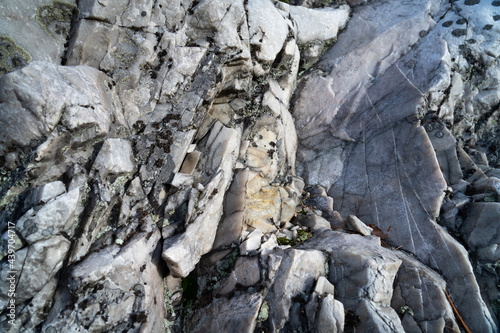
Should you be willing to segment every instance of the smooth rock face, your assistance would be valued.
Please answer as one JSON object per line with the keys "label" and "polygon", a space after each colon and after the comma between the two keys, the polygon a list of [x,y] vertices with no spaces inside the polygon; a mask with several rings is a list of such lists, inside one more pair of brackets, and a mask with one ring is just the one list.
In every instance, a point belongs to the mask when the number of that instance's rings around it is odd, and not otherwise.
{"label": "smooth rock face", "polygon": [[22,6],[12,1],[0,4],[0,269],[0,332],[459,332],[458,313],[472,332],[498,332],[500,259],[498,233],[500,183],[499,82],[499,1],[459,0],[370,1],[364,0],[198,0],[95,1],[26,0]]}
{"label": "smooth rock face", "polygon": [[[482,300],[465,250],[433,221],[437,216],[444,195],[445,183],[433,147],[434,140],[439,160],[445,162],[446,178],[450,184],[456,183],[461,176],[454,158],[453,143],[443,144],[439,141],[449,137],[433,123],[424,119],[425,130],[418,118],[421,113],[433,112],[433,103],[439,103],[435,95],[450,85],[451,56],[438,30],[424,34],[435,24],[430,18],[437,8],[428,0],[405,6],[396,5],[389,2],[378,2],[370,6],[358,7],[344,34],[325,55],[318,65],[318,71],[305,76],[295,104],[294,112],[297,122],[299,140],[298,165],[304,165],[300,173],[307,182],[324,186],[335,201],[334,208],[344,216],[355,212],[365,223],[376,224],[382,231],[392,227],[385,241],[413,253],[426,264],[442,272],[455,299],[471,326],[477,325],[476,330],[492,331],[495,325]],[[304,103],[311,99],[319,101],[314,108],[306,107]],[[384,16],[383,24],[373,27],[370,22],[376,22]],[[397,38],[398,44],[391,43],[385,38]],[[415,48],[408,53],[409,47],[416,43]],[[404,30],[404,36],[394,36]],[[318,150],[318,146],[330,148]]]}

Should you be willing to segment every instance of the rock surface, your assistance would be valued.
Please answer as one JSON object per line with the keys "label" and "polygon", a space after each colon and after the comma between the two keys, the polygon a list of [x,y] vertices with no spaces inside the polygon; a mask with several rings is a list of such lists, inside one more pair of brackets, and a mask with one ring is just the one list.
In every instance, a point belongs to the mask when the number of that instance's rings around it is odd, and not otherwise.
{"label": "rock surface", "polygon": [[5,332],[437,332],[452,331],[497,332],[500,313],[500,260],[498,231],[500,183],[499,151],[500,55],[499,1],[252,0],[100,1],[29,0],[22,4],[0,2],[0,331]]}

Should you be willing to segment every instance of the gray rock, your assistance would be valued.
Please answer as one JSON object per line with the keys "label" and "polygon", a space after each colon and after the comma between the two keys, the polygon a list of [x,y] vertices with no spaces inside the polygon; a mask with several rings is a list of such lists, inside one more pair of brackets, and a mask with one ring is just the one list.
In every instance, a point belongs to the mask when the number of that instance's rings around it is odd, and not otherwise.
{"label": "gray rock", "polygon": [[253,251],[258,250],[261,244],[261,238],[263,234],[260,230],[256,229],[248,235],[244,241],[242,243],[239,248],[242,255],[246,255],[252,252]]}
{"label": "gray rock", "polygon": [[[397,250],[396,255],[402,262],[394,283],[394,290],[393,297],[391,301],[391,307],[403,316],[402,323],[405,331],[425,332],[445,330],[448,327],[459,330],[453,311],[446,295],[446,284],[442,277],[436,272],[427,267],[411,256]],[[440,317],[440,321],[435,319]]]}
{"label": "gray rock", "polygon": [[292,249],[287,251],[276,250],[269,254],[269,260],[279,264],[275,277],[272,278],[273,284],[266,298],[270,305],[269,314],[269,325],[272,331],[278,331],[282,329],[289,317],[289,310],[293,302],[293,298],[309,294],[314,286],[314,281],[325,274],[326,257],[321,251],[313,250],[298,250]]}
{"label": "gray rock", "polygon": [[[63,262],[70,247],[70,243],[65,237],[58,235],[53,236],[53,237],[39,241],[15,253],[15,268],[11,270],[7,262],[3,265],[0,275],[6,279],[9,274],[16,274],[16,293],[15,302],[19,304],[36,296],[44,287],[59,271],[63,267]],[[5,290],[3,287],[0,293],[0,300],[2,301],[0,308],[5,309],[9,299],[7,285],[5,285]],[[9,271],[15,271],[17,273],[9,273]]]}
{"label": "gray rock", "polygon": [[217,234],[214,243],[214,249],[217,249],[223,246],[227,246],[233,243],[237,243],[240,239],[243,228],[246,191],[246,184],[248,180],[248,169],[238,171],[234,176],[230,188],[228,189],[224,203],[224,214],[221,221],[220,226],[217,230]]}
{"label": "gray rock", "polygon": [[334,287],[325,277],[321,276],[317,279],[316,286],[315,285],[314,292],[321,298],[326,297],[329,295],[334,295]]}
{"label": "gray rock", "polygon": [[65,44],[70,32],[73,15],[77,15],[76,1],[59,1],[37,0],[27,2],[22,6],[16,3],[8,3],[2,4],[2,12],[0,16],[0,26],[2,26],[2,36],[0,40],[0,46],[3,56],[0,65],[0,74],[7,73],[25,66],[32,60],[50,62],[59,65],[65,54]]}
{"label": "gray rock", "polygon": [[189,332],[205,332],[222,331],[226,332],[230,331],[239,332],[253,332],[255,327],[256,322],[263,299],[262,295],[257,294],[241,294],[230,299],[220,298],[213,300],[210,305],[196,312],[193,319],[188,323],[187,328]]}
{"label": "gray rock", "polygon": [[500,255],[498,245],[500,242],[498,226],[496,222],[500,221],[500,204],[496,202],[478,202],[471,204],[467,211],[467,216],[460,229],[470,249],[479,260],[493,262],[497,261]]}
{"label": "gray rock", "polygon": [[32,208],[16,222],[17,229],[24,239],[30,244],[32,244],[40,240],[45,239],[57,234],[64,233],[72,237],[77,226],[75,219],[75,214],[80,197],[80,191],[78,188],[72,190],[53,199],[43,206],[40,210],[36,211]]}
{"label": "gray rock", "polygon": [[31,192],[25,202],[25,206],[32,207],[37,205],[46,203],[50,200],[66,192],[66,187],[63,182],[59,181],[48,183],[38,187]]}
{"label": "gray rock", "polygon": [[349,215],[346,220],[346,227],[353,231],[357,232],[364,236],[367,236],[373,234],[373,229],[368,226],[361,221],[360,219],[353,215]]}
{"label": "gray rock", "polygon": [[98,172],[100,177],[103,178],[110,176],[118,177],[124,174],[133,172],[135,168],[135,163],[130,142],[123,139],[109,139],[104,142],[102,147],[92,167]]}
{"label": "gray rock", "polygon": [[[1,274],[5,282],[11,269],[17,271],[16,323],[10,326],[6,310],[0,316],[0,331],[46,332],[201,331],[308,331],[429,332],[459,329],[446,290],[471,331],[494,332],[498,330],[490,312],[498,314],[498,263],[496,227],[500,169],[497,107],[500,102],[497,29],[496,1],[391,0],[377,1],[341,0],[212,0],[140,1],[80,0],[77,14],[75,2],[28,0],[23,8],[16,4],[1,4],[0,69],[0,194]],[[8,284],[0,284],[0,310],[8,303]],[[278,246],[278,236],[292,241],[290,245]],[[465,242],[469,253],[448,232]],[[348,233],[350,228],[366,236]]]}
{"label": "gray rock", "polygon": [[333,295],[329,294],[325,298],[321,299],[316,320],[316,325],[313,331],[319,333],[334,332],[344,332],[344,308],[341,302],[334,299]]}
{"label": "gray rock", "polygon": [[331,230],[320,230],[314,237],[304,244],[299,245],[299,248],[312,248],[322,251],[326,251],[330,257],[328,262],[329,266],[328,280],[334,284],[336,297],[342,303],[346,310],[351,311],[361,318],[361,322],[355,329],[360,330],[395,332],[403,331],[399,317],[390,306],[393,293],[393,283],[402,261],[390,251],[382,247],[376,238],[342,233]]}
{"label": "gray rock", "polygon": [[314,215],[306,216],[300,223],[305,226],[312,230],[329,229],[331,228],[330,222],[323,218],[319,216],[312,214]]}
{"label": "gray rock", "polygon": [[[160,237],[160,231],[156,230],[150,234],[142,233],[137,235],[121,249],[118,245],[109,246],[102,251],[93,253],[73,267],[65,294],[59,296],[43,326],[44,331],[56,330],[61,331],[88,330],[103,332],[111,327],[115,329],[157,331],[162,329],[164,316],[163,306],[158,307],[154,304],[163,304],[163,280],[158,267],[160,256],[160,249],[157,245]],[[76,300],[68,299],[70,293],[77,296]],[[74,310],[68,305],[75,304]],[[95,297],[100,302],[94,302]]]}
{"label": "gray rock", "polygon": [[59,67],[53,64],[35,61],[22,70],[2,76],[2,89],[0,96],[2,103],[1,141],[0,152],[3,154],[14,146],[26,149],[36,148],[36,156],[29,165],[22,154],[18,154],[9,163],[16,167],[24,168],[28,167],[30,171],[28,179],[39,178],[35,180],[39,185],[56,180],[71,166],[77,162],[84,164],[92,156],[93,144],[109,132],[112,120],[121,113],[120,108],[116,105],[111,92],[107,86],[108,78],[102,73],[86,66],[70,67]]}
{"label": "gray rock", "polygon": [[[442,272],[449,284],[450,290],[470,326],[481,331],[493,331],[495,326],[482,300],[465,250],[432,220],[437,217],[444,194],[445,184],[430,141],[418,121],[418,108],[428,108],[422,99],[424,93],[441,90],[449,85],[450,59],[445,43],[436,32],[427,34],[415,48],[400,59],[410,46],[419,40],[418,33],[433,26],[427,15],[435,13],[435,6],[428,12],[428,2],[423,1],[401,9],[400,15],[394,15],[394,5],[389,2],[379,2],[367,7],[358,7],[345,32],[317,66],[329,75],[312,74],[304,78],[304,85],[295,104],[299,141],[298,161],[305,164],[301,174],[308,183],[319,184],[329,189],[328,193],[335,199],[334,208],[344,216],[355,213],[364,221],[385,230],[393,226],[386,241],[413,253],[426,264]],[[405,25],[406,39],[399,38],[396,46],[384,38],[391,38],[400,25]],[[374,15],[379,19],[389,14],[383,26],[370,27]],[[318,100],[314,109],[302,104],[311,99]],[[317,150],[319,145],[332,148]],[[365,310],[369,312],[371,307],[366,305]]]}

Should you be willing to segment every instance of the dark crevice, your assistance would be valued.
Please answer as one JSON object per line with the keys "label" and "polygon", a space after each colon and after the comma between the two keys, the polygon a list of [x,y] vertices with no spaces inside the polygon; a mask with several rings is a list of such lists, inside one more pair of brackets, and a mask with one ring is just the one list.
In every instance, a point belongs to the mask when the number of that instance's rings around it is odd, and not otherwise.
{"label": "dark crevice", "polygon": [[[64,54],[61,60],[61,65],[66,65],[71,55],[78,34],[77,34],[80,24],[81,19],[79,9],[74,9],[71,21],[71,26],[65,45],[64,43],[65,50]],[[79,8],[80,0],[77,0],[76,3],[77,8]]]}

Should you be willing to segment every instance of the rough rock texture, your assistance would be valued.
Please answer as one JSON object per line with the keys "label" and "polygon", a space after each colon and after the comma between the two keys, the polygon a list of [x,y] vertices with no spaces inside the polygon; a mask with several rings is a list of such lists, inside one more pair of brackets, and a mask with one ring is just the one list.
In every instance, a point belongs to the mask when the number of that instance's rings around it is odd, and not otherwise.
{"label": "rough rock texture", "polygon": [[499,197],[500,193],[499,131],[500,77],[500,1],[251,0],[99,1],[26,0],[22,6],[12,1],[0,4],[0,332],[448,332],[497,332],[500,309]]}

